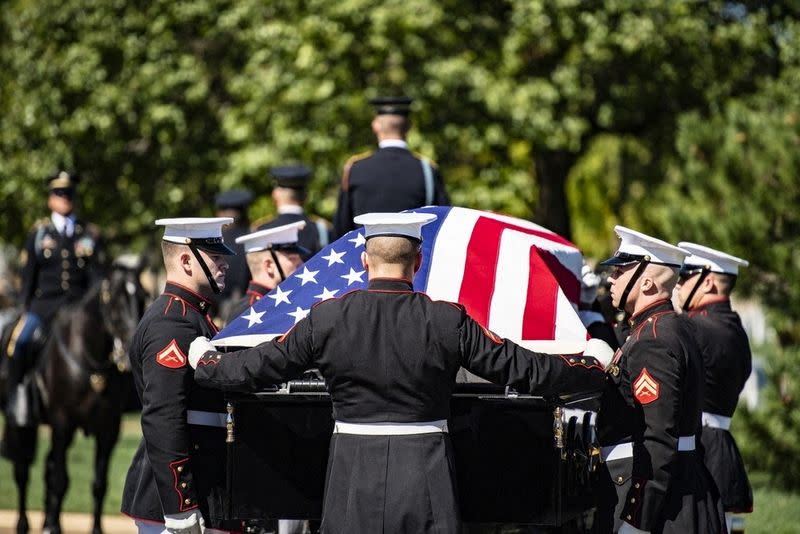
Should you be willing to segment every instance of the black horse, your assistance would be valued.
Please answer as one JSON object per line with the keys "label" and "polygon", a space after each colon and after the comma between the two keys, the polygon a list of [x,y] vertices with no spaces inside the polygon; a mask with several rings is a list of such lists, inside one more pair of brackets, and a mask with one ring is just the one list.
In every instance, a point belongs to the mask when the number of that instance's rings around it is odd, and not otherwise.
{"label": "black horse", "polygon": [[[34,371],[42,422],[50,425],[52,440],[45,467],[45,519],[43,533],[61,534],[60,513],[69,482],[65,456],[77,429],[95,437],[96,444],[94,481],[92,485],[94,520],[92,534],[101,534],[101,515],[106,490],[110,455],[118,439],[122,412],[128,385],[123,374],[128,370],[127,347],[145,307],[147,295],[139,281],[140,266],[117,261],[107,277],[90,289],[80,301],[59,311],[54,320]],[[29,469],[34,454],[24,452],[12,457],[19,498],[18,534],[28,533],[26,503]],[[37,428],[6,427],[5,439],[14,442],[16,450],[35,451]]]}

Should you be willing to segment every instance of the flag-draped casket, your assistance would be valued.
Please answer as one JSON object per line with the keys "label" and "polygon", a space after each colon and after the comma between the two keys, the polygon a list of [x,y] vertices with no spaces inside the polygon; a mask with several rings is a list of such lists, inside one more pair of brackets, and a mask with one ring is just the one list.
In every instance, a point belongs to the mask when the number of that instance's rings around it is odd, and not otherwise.
{"label": "flag-draped casket", "polygon": [[[456,207],[427,207],[412,211],[436,213],[438,219],[423,227],[423,263],[413,282],[415,290],[426,292],[432,299],[460,302],[482,326],[538,352],[577,353],[585,347],[586,331],[576,313],[582,257],[575,244],[534,223],[492,213]],[[459,385],[451,403],[452,416],[449,426],[457,460],[460,503],[464,520],[482,522],[521,522],[559,526],[591,506],[589,482],[592,464],[590,414],[567,406],[576,399],[545,399],[520,396],[491,384]],[[332,428],[331,405],[323,384],[308,377],[264,393],[230,396],[233,413],[226,519],[319,517],[328,444]],[[253,346],[284,334],[305,317],[316,303],[367,287],[367,276],[360,259],[366,245],[362,229],[354,230],[322,250],[284,282],[227,325],[212,342],[219,347]],[[370,328],[366,325],[342,324],[342,328]]]}

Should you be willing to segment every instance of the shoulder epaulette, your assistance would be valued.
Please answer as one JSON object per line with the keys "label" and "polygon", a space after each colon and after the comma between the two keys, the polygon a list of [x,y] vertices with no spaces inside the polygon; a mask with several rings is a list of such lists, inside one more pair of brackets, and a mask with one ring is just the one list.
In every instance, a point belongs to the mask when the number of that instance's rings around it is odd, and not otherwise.
{"label": "shoulder epaulette", "polygon": [[51,219],[46,217],[44,217],[35,221],[31,227],[31,231],[33,231],[37,230],[42,227],[45,226],[49,225],[51,223]]}
{"label": "shoulder epaulette", "polygon": [[251,222],[250,227],[250,231],[256,231],[261,224],[265,224],[273,219],[278,215],[275,214],[273,215],[265,215]]}
{"label": "shoulder epaulette", "polygon": [[89,233],[92,237],[96,238],[100,237],[101,232],[99,226],[95,224],[91,223],[82,223],[87,233]]}
{"label": "shoulder epaulette", "polygon": [[349,177],[352,166],[357,162],[368,157],[372,155],[373,151],[367,151],[353,156],[348,159],[344,166],[341,181],[341,187],[342,191],[347,192],[349,188]]}
{"label": "shoulder epaulette", "polygon": [[423,159],[428,161],[433,168],[438,168],[438,164],[433,160],[424,155],[417,152],[412,151],[412,155],[418,159],[423,160]]}

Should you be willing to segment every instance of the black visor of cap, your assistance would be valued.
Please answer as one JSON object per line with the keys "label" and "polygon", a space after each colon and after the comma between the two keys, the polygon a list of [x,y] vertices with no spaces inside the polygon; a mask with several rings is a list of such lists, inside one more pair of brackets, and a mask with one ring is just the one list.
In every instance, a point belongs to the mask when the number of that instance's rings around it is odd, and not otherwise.
{"label": "black visor of cap", "polygon": [[199,249],[209,253],[221,255],[236,255],[235,251],[226,246],[222,238],[192,238],[191,243],[195,245]]}
{"label": "black visor of cap", "polygon": [[274,243],[268,248],[272,250],[290,253],[296,253],[302,255],[308,255],[312,252],[306,248],[301,246],[297,243]]}
{"label": "black visor of cap", "polygon": [[617,252],[615,255],[603,261],[598,265],[607,266],[618,266],[627,265],[647,259],[651,264],[660,265],[676,268],[682,267],[680,265],[676,264],[648,260],[649,256],[622,252]]}
{"label": "black visor of cap", "polygon": [[614,266],[625,265],[640,261],[646,257],[643,255],[638,255],[622,252],[618,252],[614,254],[614,255],[600,263],[600,265],[605,266]]}

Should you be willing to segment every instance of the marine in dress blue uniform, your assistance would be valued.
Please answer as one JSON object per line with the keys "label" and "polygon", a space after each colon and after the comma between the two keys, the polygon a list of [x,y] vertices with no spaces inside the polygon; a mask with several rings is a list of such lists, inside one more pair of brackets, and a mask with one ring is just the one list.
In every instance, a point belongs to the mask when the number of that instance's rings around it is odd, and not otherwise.
{"label": "marine in dress blue uniform", "polygon": [[748,265],[747,261],[715,249],[689,242],[682,242],[677,245],[690,252],[684,262],[676,292],[679,305],[696,326],[696,336],[703,356],[705,376],[701,439],[705,462],[719,490],[730,532],[733,513],[748,513],[752,511],[753,497],[743,460],[729,428],[741,392],[752,370],[752,359],[748,338],[739,316],[731,307],[730,297],[740,268]]}
{"label": "marine in dress blue uniform", "polygon": [[676,313],[670,300],[678,271],[687,252],[668,243],[617,225],[615,229],[621,240],[618,252],[602,264],[615,267],[610,278],[612,301],[616,307],[629,313],[630,334],[607,368],[607,384],[602,396],[597,425],[597,432],[604,462],[598,490],[598,524],[600,532],[637,533],[641,532],[718,534],[725,529],[721,504],[715,487],[697,449],[703,400],[703,363],[692,325],[687,318]]}
{"label": "marine in dress blue uniform", "polygon": [[347,161],[343,169],[337,209],[334,219],[334,232],[338,238],[357,227],[352,218],[362,214],[374,212],[396,212],[428,205],[449,205],[449,200],[438,166],[429,159],[411,152],[406,141],[406,135],[410,127],[410,106],[412,99],[405,97],[380,97],[369,100],[375,108],[376,115],[371,125],[379,146],[378,150],[354,156]]}
{"label": "marine in dress blue uniform", "polygon": [[277,216],[266,221],[259,220],[254,223],[258,230],[262,230],[279,227],[302,221],[306,223],[300,232],[298,242],[303,251],[301,255],[303,260],[306,261],[330,243],[331,228],[329,223],[323,219],[316,217],[312,218],[307,215],[304,207],[307,185],[312,173],[311,169],[303,165],[292,165],[272,168],[273,184],[272,198],[277,210]]}
{"label": "marine in dress blue uniform", "polygon": [[233,253],[223,242],[221,226],[231,222],[231,218],[185,218],[160,220],[155,223],[166,226],[162,244],[167,272],[167,282],[163,293],[146,311],[136,330],[129,352],[134,381],[142,406],[141,422],[143,437],[134,456],[125,481],[122,499],[122,512],[135,519],[140,532],[166,532],[176,534],[200,534],[203,525],[218,527],[222,516],[226,458],[225,441],[226,405],[220,391],[202,388],[195,381],[187,360],[189,345],[198,335],[213,336],[218,332],[209,314],[211,296],[223,287],[227,264],[225,258]]}
{"label": "marine in dress blue uniform", "polygon": [[241,315],[288,277],[303,264],[302,256],[309,252],[299,244],[299,235],[307,224],[301,220],[281,226],[268,228],[247,234],[238,238],[237,242],[243,249],[254,278],[250,280],[246,295],[232,306],[229,321]]}
{"label": "marine in dress blue uniform", "polygon": [[362,259],[369,276],[369,288],[318,303],[291,331],[275,341],[225,355],[215,351],[209,341],[198,337],[190,349],[190,362],[197,367],[195,378],[200,384],[230,390],[248,391],[296,377],[308,368],[317,367],[324,378],[332,399],[335,427],[331,442],[323,506],[322,533],[460,533],[453,451],[447,430],[451,396],[460,365],[483,378],[515,387],[518,391],[551,394],[590,390],[603,384],[602,364],[588,355],[561,356],[531,352],[493,334],[471,318],[460,304],[431,300],[426,294],[413,291],[411,279],[421,263],[420,227],[436,217],[430,214],[400,214],[366,214],[355,221],[365,225],[366,252]]}

